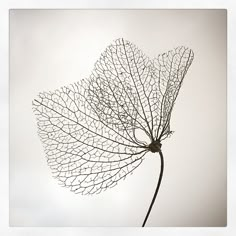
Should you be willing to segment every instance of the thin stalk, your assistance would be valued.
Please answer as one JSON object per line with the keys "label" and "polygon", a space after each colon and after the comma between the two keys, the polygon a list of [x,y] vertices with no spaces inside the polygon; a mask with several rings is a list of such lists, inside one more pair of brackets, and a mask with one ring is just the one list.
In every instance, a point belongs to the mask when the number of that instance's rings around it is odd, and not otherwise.
{"label": "thin stalk", "polygon": [[161,167],[158,181],[156,189],[152,200],[147,213],[144,221],[142,225],[142,227],[144,227],[151,211],[156,198],[157,194],[159,190],[163,174],[164,166],[164,158],[162,153],[160,149],[159,153],[161,162]]}

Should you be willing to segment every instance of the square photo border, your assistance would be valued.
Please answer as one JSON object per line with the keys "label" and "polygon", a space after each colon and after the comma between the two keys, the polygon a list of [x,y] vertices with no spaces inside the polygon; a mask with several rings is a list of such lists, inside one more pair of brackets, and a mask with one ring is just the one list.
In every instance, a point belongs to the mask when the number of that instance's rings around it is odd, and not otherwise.
{"label": "square photo border", "polygon": [[[99,4],[94,1],[60,1],[59,3],[56,1],[26,1],[22,3],[15,1],[8,2],[4,1],[1,4],[1,31],[4,36],[1,40],[1,62],[3,70],[1,72],[4,79],[0,81],[1,95],[2,118],[1,127],[1,152],[2,156],[1,160],[0,169],[2,188],[0,192],[1,211],[0,216],[0,233],[3,235],[68,235],[75,235],[79,234],[88,235],[110,235],[112,231],[113,235],[154,235],[158,234],[163,235],[234,235],[236,231],[236,226],[235,222],[236,216],[236,201],[236,193],[234,181],[236,176],[236,162],[233,158],[236,154],[233,145],[235,142],[235,126],[234,121],[236,117],[236,112],[233,105],[236,98],[233,88],[235,88],[236,82],[232,79],[236,76],[236,72],[233,66],[233,60],[236,55],[236,48],[234,44],[236,38],[233,29],[236,22],[236,8],[233,1],[216,1],[213,6],[210,0],[200,1],[177,1],[159,2],[153,1],[147,2],[138,0],[134,3],[133,1],[115,1],[112,3],[105,1]],[[136,9],[143,8],[160,9],[183,9],[181,8],[195,9],[214,8],[219,9],[223,8],[228,10],[228,73],[227,96],[228,105],[227,116],[227,132],[228,148],[227,150],[228,156],[228,227],[219,228],[215,227],[203,228],[186,228],[182,227],[174,228],[147,228],[143,229],[139,228],[110,228],[98,227],[90,228],[84,227],[80,228],[72,227],[61,228],[55,227],[51,228],[39,227],[35,228],[29,227],[15,227],[13,228],[9,227],[9,191],[9,181],[8,177],[9,169],[9,132],[8,134],[9,126],[9,82],[8,59],[8,19],[9,9],[24,8],[45,9],[67,9],[71,8],[76,9],[84,8],[89,9],[94,8],[99,9],[114,8],[121,9],[125,8]]]}

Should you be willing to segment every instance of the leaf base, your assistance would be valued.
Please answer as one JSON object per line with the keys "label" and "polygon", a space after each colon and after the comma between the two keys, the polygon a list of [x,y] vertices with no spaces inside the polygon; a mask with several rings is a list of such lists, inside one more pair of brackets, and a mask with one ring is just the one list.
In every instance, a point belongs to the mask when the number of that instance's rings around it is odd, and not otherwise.
{"label": "leaf base", "polygon": [[155,140],[157,141],[153,141],[153,142],[149,144],[148,149],[153,153],[160,152],[161,151],[161,147],[162,145],[159,140]]}

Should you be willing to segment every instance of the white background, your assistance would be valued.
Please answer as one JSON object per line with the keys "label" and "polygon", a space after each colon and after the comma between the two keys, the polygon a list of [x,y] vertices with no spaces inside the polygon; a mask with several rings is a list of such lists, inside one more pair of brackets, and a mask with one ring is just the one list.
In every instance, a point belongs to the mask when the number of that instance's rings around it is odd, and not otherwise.
{"label": "white background", "polygon": [[[204,4],[197,1],[178,1],[178,4],[174,1],[166,1],[162,3],[155,4],[154,2],[148,4],[140,1],[136,1],[136,6],[127,1],[122,4],[122,0],[111,5],[105,2],[98,4],[89,4],[87,0],[83,3],[77,4],[73,1],[67,1],[67,3],[62,1],[58,2],[50,1],[37,3],[33,1],[22,1],[18,3],[11,0],[10,4],[5,3],[1,9],[1,30],[3,37],[1,37],[1,68],[4,68],[1,71],[3,79],[1,79],[1,105],[2,109],[1,118],[1,128],[2,142],[1,149],[2,156],[0,168],[1,168],[1,201],[1,216],[0,220],[1,224],[1,232],[4,236],[8,233],[14,235],[41,235],[47,232],[51,235],[76,235],[81,232],[84,235],[108,235],[112,233],[115,235],[125,234],[142,235],[154,235],[158,233],[161,235],[218,235],[233,235],[235,223],[235,192],[233,189],[233,181],[235,178],[235,163],[232,157],[236,155],[233,149],[233,142],[235,139],[235,127],[232,122],[235,115],[235,110],[233,110],[233,105],[234,95],[233,91],[235,84],[233,77],[235,77],[235,70],[232,66],[233,60],[233,56],[235,56],[235,47],[233,47],[233,43],[235,40],[235,35],[232,34],[232,30],[235,23],[235,9],[233,1],[215,1],[213,5],[210,1],[204,1]],[[173,8],[178,7],[197,7],[229,8],[229,69],[228,92],[229,117],[228,120],[228,173],[229,180],[228,185],[228,200],[229,205],[228,210],[228,228],[162,228],[138,229],[132,228],[79,228],[75,229],[71,228],[58,229],[54,228],[39,228],[35,229],[29,228],[8,228],[8,144],[8,113],[8,72],[7,68],[8,48],[8,19],[7,21],[8,15],[7,9],[14,7],[68,7],[90,7],[88,6],[97,7],[163,7],[161,8],[169,7]]]}
{"label": "white background", "polygon": [[195,58],[184,81],[171,118],[171,129],[176,131],[173,136],[162,143],[165,162],[165,170],[160,192],[146,226],[226,226],[226,10],[198,10],[192,11],[166,10],[141,10],[137,11],[121,10],[80,10],[51,11],[23,10],[11,10],[10,15],[10,225],[15,226],[141,226],[152,198],[158,178],[160,161],[158,155],[152,154],[147,155],[142,165],[116,187],[101,194],[93,196],[80,196],[59,187],[51,176],[37,132],[36,121],[32,111],[32,101],[41,91],[52,91],[64,85],[68,85],[90,75],[93,65],[105,48],[116,38],[122,37],[133,42],[152,58],[161,53],[182,45],[192,48],[195,53]]}

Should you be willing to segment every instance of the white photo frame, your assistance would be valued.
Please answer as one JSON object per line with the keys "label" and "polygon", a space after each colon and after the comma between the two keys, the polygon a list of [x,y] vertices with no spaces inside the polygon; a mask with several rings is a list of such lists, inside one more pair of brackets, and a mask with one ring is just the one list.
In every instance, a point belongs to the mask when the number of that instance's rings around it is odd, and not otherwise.
{"label": "white photo frame", "polygon": [[1,148],[2,149],[3,161],[1,172],[1,183],[3,179],[3,187],[1,197],[1,207],[3,210],[0,215],[1,228],[0,232],[6,235],[13,235],[30,234],[39,235],[47,233],[51,235],[73,235],[76,233],[81,233],[85,235],[91,235],[99,233],[105,235],[113,234],[114,235],[126,234],[137,235],[154,235],[159,232],[162,235],[176,235],[177,232],[182,235],[198,235],[199,233],[202,235],[234,235],[235,231],[235,213],[234,209],[236,204],[234,199],[235,199],[236,193],[233,187],[235,176],[234,172],[236,163],[233,159],[235,152],[233,148],[235,129],[233,122],[235,115],[235,109],[233,105],[235,97],[233,90],[235,83],[233,79],[235,72],[233,69],[233,59],[235,55],[235,47],[233,43],[235,40],[235,35],[232,30],[235,22],[235,7],[233,1],[224,1],[224,3],[217,5],[211,5],[210,1],[204,1],[204,3],[190,3],[186,1],[179,1],[178,4],[174,2],[166,5],[164,1],[158,6],[154,3],[149,5],[142,1],[138,1],[135,6],[127,2],[122,4],[117,2],[113,5],[104,4],[103,8],[134,8],[138,7],[153,8],[159,7],[163,8],[223,8],[228,9],[228,54],[229,63],[228,61],[228,146],[228,227],[220,228],[153,228],[142,230],[138,228],[63,228],[59,229],[55,228],[10,228],[8,224],[8,219],[9,215],[8,208],[9,197],[7,184],[8,182],[8,171],[9,167],[8,162],[8,142],[6,137],[9,137],[7,128],[8,124],[8,116],[7,112],[8,102],[8,87],[7,54],[8,47],[7,49],[8,40],[6,39],[8,34],[8,10],[12,8],[67,8],[102,7],[95,4],[97,3],[85,1],[79,4],[71,5],[66,3],[66,2],[59,5],[54,1],[45,3],[36,3],[36,1],[30,1],[29,6],[20,6],[17,2],[9,4],[5,3],[3,4],[4,14],[2,15],[4,20],[2,25],[1,23],[2,31],[6,37],[1,43],[1,47],[5,53],[1,59],[4,65],[3,76],[5,80],[1,82],[1,90],[4,95],[2,101],[4,112],[2,126],[4,131],[1,135],[2,142],[3,144]]}

